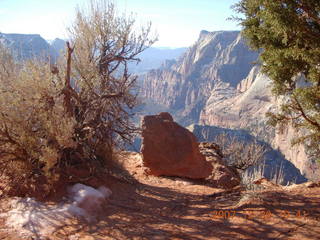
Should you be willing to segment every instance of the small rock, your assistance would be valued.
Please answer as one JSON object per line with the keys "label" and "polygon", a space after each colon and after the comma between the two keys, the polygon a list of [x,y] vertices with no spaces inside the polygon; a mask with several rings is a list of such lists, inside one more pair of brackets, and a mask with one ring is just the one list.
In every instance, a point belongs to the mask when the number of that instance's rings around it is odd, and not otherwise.
{"label": "small rock", "polygon": [[232,188],[239,185],[240,183],[240,177],[236,169],[232,167],[226,166],[223,160],[223,155],[219,146],[219,145],[216,144],[212,142],[201,142],[199,145],[200,151],[206,158],[206,160],[212,164],[213,168],[213,170],[211,175],[208,179],[214,186],[227,189]]}

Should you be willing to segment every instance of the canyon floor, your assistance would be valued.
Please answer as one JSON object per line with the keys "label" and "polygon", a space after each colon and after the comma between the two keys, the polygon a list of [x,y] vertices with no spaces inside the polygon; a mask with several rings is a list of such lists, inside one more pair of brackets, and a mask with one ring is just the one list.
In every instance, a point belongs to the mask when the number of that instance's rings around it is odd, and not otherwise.
{"label": "canyon floor", "polygon": [[[320,233],[320,186],[307,187],[306,185],[298,185],[289,187],[271,186],[257,191],[245,191],[240,188],[225,190],[214,188],[204,181],[197,181],[170,177],[154,177],[146,175],[139,154],[125,153],[118,159],[117,166],[100,182],[112,190],[113,194],[99,214],[98,221],[89,224],[78,219],[67,221],[48,236],[41,236],[35,231],[28,229],[33,236],[23,237],[16,231],[10,230],[4,225],[5,219],[0,219],[0,239],[50,239],[54,240],[59,239],[81,240],[128,239],[190,239],[194,240],[207,239],[304,239],[319,239]],[[7,199],[1,199],[1,212],[7,211],[6,206]],[[54,204],[48,200],[48,204]]]}

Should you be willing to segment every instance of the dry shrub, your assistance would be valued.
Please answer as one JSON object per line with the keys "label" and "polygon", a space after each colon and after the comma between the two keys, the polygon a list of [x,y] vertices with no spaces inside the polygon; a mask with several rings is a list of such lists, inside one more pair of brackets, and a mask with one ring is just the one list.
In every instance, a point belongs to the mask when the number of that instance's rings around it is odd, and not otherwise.
{"label": "dry shrub", "polygon": [[[70,179],[72,174],[83,176],[87,173],[91,175],[103,170],[106,162],[112,158],[114,148],[118,147],[124,142],[130,142],[137,129],[131,121],[132,110],[137,104],[137,92],[135,88],[136,76],[132,76],[128,71],[128,62],[139,62],[137,55],[154,43],[156,38],[150,36],[150,24],[137,31],[134,18],[116,14],[114,4],[104,1],[92,1],[88,10],[78,10],[76,20],[70,29],[70,40],[67,44],[66,59],[62,58],[54,64],[34,59],[21,63],[16,63],[6,48],[0,46],[0,165],[3,175],[9,178],[8,182],[16,189],[22,186],[40,188],[41,184],[31,182],[38,179],[47,185],[52,186],[60,179]],[[31,192],[22,190],[14,195],[24,195]]]}
{"label": "dry shrub", "polygon": [[216,136],[214,141],[220,145],[224,157],[228,165],[234,167],[242,172],[251,166],[257,165],[264,159],[264,155],[266,152],[266,148],[255,140],[251,141],[242,140],[234,136],[231,136],[225,133]]}
{"label": "dry shrub", "polygon": [[[256,187],[251,182],[255,180],[263,177],[264,170],[265,166],[264,160],[264,156],[267,150],[265,146],[255,140],[254,141],[250,140],[240,139],[235,136],[231,136],[225,133],[216,136],[214,141],[221,146],[222,153],[227,164],[237,169],[240,175],[241,179],[241,183],[246,189],[251,190]],[[254,169],[249,170],[250,166]]]}
{"label": "dry shrub", "polygon": [[1,63],[0,76],[0,166],[5,175],[10,178],[9,181],[15,190],[19,190],[23,184],[30,185],[29,179],[36,178],[40,175],[46,175],[48,178],[53,177],[49,170],[58,163],[63,149],[74,147],[76,143],[73,140],[75,121],[73,117],[67,117],[63,105],[63,99],[60,93],[63,86],[51,72],[50,64],[44,62],[40,62],[34,59],[23,63],[16,63],[6,48],[0,45],[0,59]]}
{"label": "dry shrub", "polygon": [[[256,166],[250,171],[244,171],[241,177],[241,182],[244,187],[248,190],[258,190],[263,189],[263,187],[259,185],[252,183],[256,180],[258,180],[262,178],[266,178],[264,174],[266,165],[265,162],[262,163]],[[277,185],[282,185],[284,182],[284,169],[282,164],[280,167],[276,167],[274,172],[273,170],[270,177],[268,180]]]}
{"label": "dry shrub", "polygon": [[[262,188],[258,185],[253,184],[253,181],[259,179],[264,178],[264,176],[266,165],[264,157],[267,150],[265,146],[261,143],[255,140],[250,140],[240,139],[234,136],[231,136],[225,133],[216,136],[215,140],[221,147],[222,153],[228,165],[235,167],[239,171],[241,179],[241,184],[248,190],[257,190]],[[269,180],[273,183],[278,185],[283,184],[284,180],[284,171],[282,163],[280,167],[276,167],[274,171],[269,175],[271,175]]]}

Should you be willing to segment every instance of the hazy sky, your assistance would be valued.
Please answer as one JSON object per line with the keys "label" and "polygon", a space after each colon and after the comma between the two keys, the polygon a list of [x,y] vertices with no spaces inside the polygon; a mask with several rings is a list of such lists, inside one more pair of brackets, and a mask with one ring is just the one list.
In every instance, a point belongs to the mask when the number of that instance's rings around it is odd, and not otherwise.
{"label": "hazy sky", "polygon": [[[155,30],[159,33],[159,41],[155,44],[156,46],[177,47],[191,46],[197,38],[201,30],[213,31],[220,30],[235,30],[240,28],[235,22],[227,21],[226,18],[230,17],[233,13],[230,6],[239,0],[114,0],[120,12],[135,13],[139,22],[152,21]],[[71,23],[74,16],[74,11],[77,5],[82,6],[90,1],[88,0],[0,0],[0,32],[9,33],[38,33],[46,39],[53,39],[57,37],[66,38],[65,28]]]}

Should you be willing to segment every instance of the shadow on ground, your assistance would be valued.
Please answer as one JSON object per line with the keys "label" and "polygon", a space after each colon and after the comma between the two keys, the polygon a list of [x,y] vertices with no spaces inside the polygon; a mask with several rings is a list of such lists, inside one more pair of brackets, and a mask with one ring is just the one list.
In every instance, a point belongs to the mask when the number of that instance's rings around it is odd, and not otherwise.
{"label": "shadow on ground", "polygon": [[[60,239],[68,239],[71,233],[82,237],[88,235],[98,240],[107,239],[192,239],[196,240],[205,239],[318,239],[320,232],[320,213],[319,209],[320,195],[319,189],[309,189],[308,195],[304,192],[266,191],[262,193],[253,193],[254,197],[247,203],[238,205],[244,200],[244,195],[238,191],[222,193],[217,195],[197,195],[189,194],[166,187],[158,187],[142,184],[133,179],[120,180],[110,176],[107,180],[114,194],[107,204],[99,217],[99,221],[93,224],[67,226],[56,231],[54,235]],[[223,217],[227,211],[234,213],[234,217]],[[220,210],[222,216],[217,216]]]}

